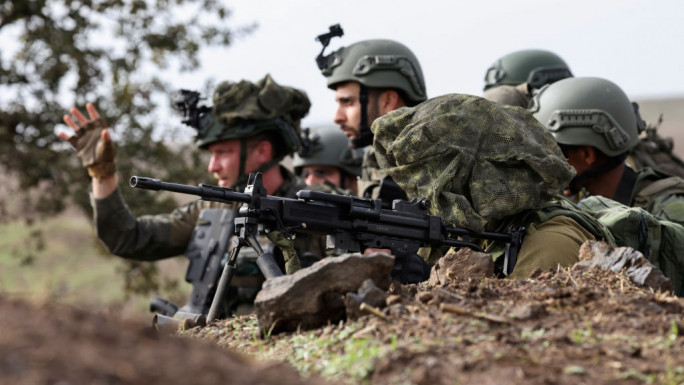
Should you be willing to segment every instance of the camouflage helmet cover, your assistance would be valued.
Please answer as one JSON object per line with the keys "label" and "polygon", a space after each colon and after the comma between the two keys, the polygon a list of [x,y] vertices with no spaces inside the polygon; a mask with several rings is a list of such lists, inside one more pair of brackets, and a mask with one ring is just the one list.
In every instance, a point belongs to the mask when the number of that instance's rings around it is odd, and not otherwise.
{"label": "camouflage helmet cover", "polygon": [[605,79],[590,77],[568,78],[542,88],[532,99],[530,111],[546,128],[553,136],[559,144],[580,146],[584,145],[593,146],[612,158],[626,152],[638,144],[638,126],[633,106],[626,94],[615,84]]}
{"label": "camouflage helmet cover", "polygon": [[295,152],[299,147],[300,120],[309,112],[310,102],[305,92],[291,87],[278,85],[269,74],[262,79],[255,83],[244,80],[237,82],[226,81],[219,84],[215,89],[213,97],[213,107],[210,116],[212,121],[204,125],[204,129],[198,132],[196,142],[198,146],[205,147],[214,142],[223,140],[239,138],[248,138],[266,132],[273,132],[277,134],[287,154]]}
{"label": "camouflage helmet cover", "polygon": [[554,140],[534,118],[522,108],[503,106],[471,95],[451,94],[431,99],[415,107],[404,107],[378,118],[371,127],[375,135],[374,148],[379,167],[385,169],[398,185],[402,187],[410,198],[425,197],[431,201],[431,211],[454,224],[478,231],[483,230],[490,220],[501,219],[528,209],[537,209],[575,176],[574,169],[568,164]]}
{"label": "camouflage helmet cover", "polygon": [[306,166],[332,166],[340,168],[350,175],[357,176],[361,176],[361,165],[362,157],[358,156],[354,156],[353,151],[348,145],[348,139],[344,133],[337,127],[324,127],[316,130],[310,141],[312,146],[308,154],[303,154],[295,153],[293,161],[293,166],[295,171],[298,175],[302,173],[302,168]]}
{"label": "camouflage helmet cover", "polygon": [[561,57],[552,52],[544,50],[520,50],[508,54],[502,57],[493,64],[487,71],[485,75],[485,83],[484,90],[501,85],[516,85],[527,82],[533,88],[540,88],[546,84],[549,84],[562,79],[573,76],[568,66]]}
{"label": "camouflage helmet cover", "polygon": [[404,45],[392,40],[377,39],[358,42],[347,47],[343,47],[332,53],[329,64],[322,69],[323,75],[327,77],[328,88],[335,89],[341,82],[356,81],[369,88],[391,88],[400,90],[412,105],[426,100],[426,89],[422,70],[418,60],[411,50]]}

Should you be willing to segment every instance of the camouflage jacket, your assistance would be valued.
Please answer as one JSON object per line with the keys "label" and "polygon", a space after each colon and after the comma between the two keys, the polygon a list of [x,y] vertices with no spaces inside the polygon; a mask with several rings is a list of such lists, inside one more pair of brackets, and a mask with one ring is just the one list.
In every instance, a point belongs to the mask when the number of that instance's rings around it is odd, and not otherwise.
{"label": "camouflage jacket", "polygon": [[358,182],[358,196],[378,199],[380,182],[389,174],[380,168],[375,157],[374,147],[370,146],[365,149],[362,167],[362,174]]}
{"label": "camouflage jacket", "polygon": [[[130,211],[118,189],[107,197],[102,199],[95,199],[91,197],[91,203],[94,209],[94,220],[98,237],[113,254],[129,259],[151,261],[173,257],[183,254],[189,241],[201,211],[206,208],[217,208],[236,209],[235,205],[199,200],[194,201],[180,207],[167,214],[147,215],[136,218]],[[290,171],[280,166],[285,181],[273,195],[285,197],[296,197],[296,193],[306,185]],[[295,244],[296,248],[307,237],[301,237]]]}

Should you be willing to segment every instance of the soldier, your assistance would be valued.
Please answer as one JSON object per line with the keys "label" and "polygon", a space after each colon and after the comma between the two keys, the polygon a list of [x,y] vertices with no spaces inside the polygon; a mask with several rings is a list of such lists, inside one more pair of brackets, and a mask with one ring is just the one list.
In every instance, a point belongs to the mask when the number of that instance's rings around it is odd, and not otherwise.
{"label": "soldier", "polygon": [[624,162],[631,151],[639,142],[639,121],[631,102],[621,88],[606,79],[587,77],[564,79],[541,89],[534,97],[529,111],[542,123],[555,139],[578,175],[569,184],[568,195],[577,194],[578,200],[590,195],[598,195],[615,200],[627,206],[640,207],[657,216],[679,224],[684,224],[684,180],[646,168],[636,171]]}
{"label": "soldier", "polygon": [[594,218],[557,194],[561,186],[567,184],[574,175],[574,171],[552,138],[528,112],[519,108],[507,108],[474,96],[453,94],[430,99],[420,105],[391,112],[375,121],[372,127],[375,137],[373,145],[378,162],[410,198],[427,197],[432,203],[431,212],[456,225],[476,231],[508,232],[512,230],[525,230],[516,263],[513,256],[506,262],[506,246],[499,241],[483,242],[482,249],[493,256],[498,270],[515,279],[523,279],[536,269],[555,269],[559,266],[570,266],[577,262],[579,249],[584,241],[600,239],[613,240],[610,232]]}
{"label": "soldier", "polygon": [[[212,154],[207,170],[212,173],[220,186],[238,188],[245,186],[249,172],[262,172],[264,185],[270,195],[293,197],[305,184],[279,163],[284,157],[293,153],[299,148],[300,119],[308,113],[310,102],[304,92],[294,88],[279,85],[268,75],[258,82],[222,82],[216,87],[213,97],[213,107],[203,120],[196,137],[196,144]],[[136,218],[131,214],[118,191],[115,161],[115,149],[106,125],[92,105],[88,103],[89,120],[76,107],[69,110],[75,119],[68,115],[63,116],[65,123],[75,131],[73,137],[61,132],[60,137],[71,142],[92,178],[92,202],[97,235],[113,254],[129,259],[151,261],[182,255],[189,242],[201,211],[210,208],[237,209],[231,205],[199,200],[186,204],[169,213]],[[249,290],[247,294],[253,301],[261,281],[254,283],[256,290]]]}
{"label": "soldier", "polygon": [[573,76],[568,66],[562,58],[552,52],[544,50],[520,50],[508,54],[500,58],[487,70],[485,77],[484,98],[502,104],[527,108],[533,93],[545,85],[569,77]]}
{"label": "soldier", "polygon": [[[426,89],[422,70],[416,57],[407,46],[392,40],[364,40],[342,48],[326,56],[319,55],[317,61],[322,73],[327,79],[327,87],[334,90],[338,107],[333,120],[348,137],[353,148],[362,148],[372,145],[373,134],[370,130],[371,124],[379,117],[389,112],[404,106],[413,106],[426,100]],[[381,197],[384,203],[388,205],[395,199],[405,198],[405,195],[377,165],[372,148],[368,148],[364,156],[361,177],[358,190],[362,196],[376,198]]]}
{"label": "soldier", "polygon": [[349,148],[347,138],[343,132],[334,127],[326,127],[317,130],[311,139],[307,136],[303,141],[303,149],[294,155],[293,165],[296,174],[304,180],[308,186],[324,184],[336,192],[345,195],[357,195],[357,179],[361,174],[362,152]]}

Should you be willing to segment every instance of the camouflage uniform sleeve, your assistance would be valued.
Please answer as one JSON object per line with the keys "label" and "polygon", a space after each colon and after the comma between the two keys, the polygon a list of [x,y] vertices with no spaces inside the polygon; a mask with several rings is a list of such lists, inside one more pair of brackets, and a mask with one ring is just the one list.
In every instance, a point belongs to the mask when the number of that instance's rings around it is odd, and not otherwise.
{"label": "camouflage uniform sleeve", "polygon": [[132,214],[123,199],[118,189],[104,199],[96,199],[91,196],[91,201],[94,211],[94,218],[96,230],[98,237],[113,254],[129,259],[150,261],[162,259],[180,255],[184,252],[196,223],[200,212],[203,208],[216,207],[226,208],[228,205],[213,202],[195,201],[178,208],[169,214],[148,215],[137,218]]}
{"label": "camouflage uniform sleeve", "polygon": [[368,197],[374,199],[379,199],[379,190],[380,182],[389,174],[382,169],[379,165],[375,155],[375,151],[373,147],[369,147],[365,150],[362,166],[362,175],[358,182],[358,195],[362,197]]}
{"label": "camouflage uniform sleeve", "polygon": [[559,267],[569,267],[578,262],[580,246],[586,241],[595,239],[595,237],[575,221],[567,216],[558,216],[540,224],[530,224],[523,241],[515,268],[508,278],[517,279],[526,279],[531,272],[537,269],[545,271]]}

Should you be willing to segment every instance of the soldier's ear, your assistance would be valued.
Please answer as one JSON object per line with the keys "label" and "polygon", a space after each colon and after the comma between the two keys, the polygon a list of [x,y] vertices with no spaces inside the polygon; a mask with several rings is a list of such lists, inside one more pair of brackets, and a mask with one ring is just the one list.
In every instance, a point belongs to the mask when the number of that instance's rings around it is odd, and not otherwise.
{"label": "soldier's ear", "polygon": [[274,154],[275,149],[270,141],[266,140],[262,140],[256,145],[252,151],[252,156],[257,156],[256,160],[260,163],[265,163],[271,160],[275,157],[275,152]]}
{"label": "soldier's ear", "polygon": [[597,162],[599,157],[598,151],[595,147],[591,146],[581,146],[580,148],[581,156],[585,164],[591,168],[598,166]]}
{"label": "soldier's ear", "polygon": [[389,112],[397,109],[404,106],[405,104],[399,93],[393,89],[388,89],[381,93],[379,97],[379,109],[381,116]]}

